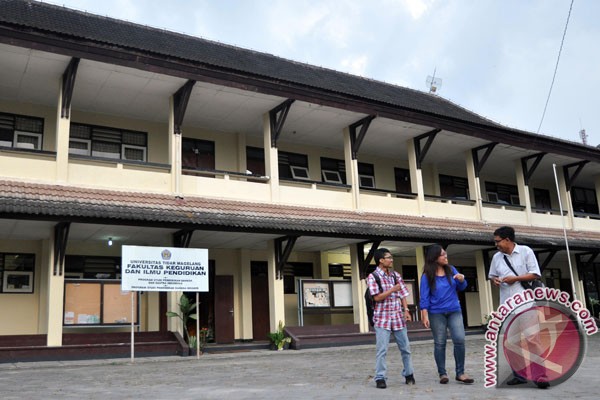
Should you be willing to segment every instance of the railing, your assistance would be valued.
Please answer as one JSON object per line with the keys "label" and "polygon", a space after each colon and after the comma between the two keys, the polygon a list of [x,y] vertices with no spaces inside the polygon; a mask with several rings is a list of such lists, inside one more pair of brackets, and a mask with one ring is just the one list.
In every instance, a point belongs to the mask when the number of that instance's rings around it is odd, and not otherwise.
{"label": "railing", "polygon": [[204,169],[199,168],[195,169],[187,168],[182,168],[182,174],[187,175],[191,175],[209,177],[219,177],[225,179],[229,179],[233,176],[235,179],[244,178],[253,182],[268,182],[271,178],[268,176],[264,176],[256,174],[249,174],[238,172],[222,170]]}
{"label": "railing", "polygon": [[581,212],[574,212],[574,217],[578,218],[593,219],[595,220],[600,219],[600,214],[589,213]]}
{"label": "railing", "polygon": [[482,205],[485,207],[489,207],[496,208],[512,210],[523,211],[527,208],[525,206],[512,204],[504,203],[492,202],[486,201],[482,201]]}
{"label": "railing", "polygon": [[[539,214],[554,215],[561,215],[561,214],[560,210],[554,209],[536,208],[532,208],[532,211]],[[568,212],[565,210],[563,210],[562,215],[564,216],[568,215]]]}
{"label": "railing", "polygon": [[425,194],[424,196],[426,200],[429,200],[439,202],[452,204],[475,205],[476,201],[474,200],[466,199],[462,198],[448,197],[432,195]]}

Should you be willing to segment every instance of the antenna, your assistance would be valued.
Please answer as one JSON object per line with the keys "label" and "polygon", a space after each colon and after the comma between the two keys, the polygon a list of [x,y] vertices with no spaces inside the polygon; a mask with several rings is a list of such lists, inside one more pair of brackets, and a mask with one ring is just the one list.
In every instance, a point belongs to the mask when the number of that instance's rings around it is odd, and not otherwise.
{"label": "antenna", "polygon": [[426,82],[426,86],[429,87],[429,92],[432,93],[436,93],[437,89],[441,87],[442,83],[442,79],[441,78],[437,78],[435,77],[436,69],[435,67],[434,70],[433,76],[427,76]]}
{"label": "antenna", "polygon": [[587,141],[588,135],[586,133],[585,129],[581,129],[579,133],[581,140],[584,145],[587,145]]}

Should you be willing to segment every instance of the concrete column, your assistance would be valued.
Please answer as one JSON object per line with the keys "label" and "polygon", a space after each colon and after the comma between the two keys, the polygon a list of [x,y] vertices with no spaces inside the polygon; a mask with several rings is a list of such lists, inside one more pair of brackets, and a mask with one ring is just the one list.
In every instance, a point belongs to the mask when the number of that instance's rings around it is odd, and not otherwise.
{"label": "concrete column", "polygon": [[147,299],[147,331],[159,331],[160,327],[160,316],[158,311],[159,309],[159,298],[160,292],[156,292],[152,291],[146,293]]}
{"label": "concrete column", "polygon": [[409,139],[407,142],[408,155],[408,159],[411,181],[411,191],[417,194],[418,207],[420,215],[424,214],[425,210],[424,186],[423,181],[422,170],[417,168],[417,162],[415,148],[413,139]]}
{"label": "concrete column", "polygon": [[246,146],[247,146],[246,141],[246,135],[243,133],[237,133],[238,159],[238,172],[245,173],[247,169]]}
{"label": "concrete column", "polygon": [[240,336],[242,340],[253,339],[253,331],[252,320],[253,316],[252,311],[252,287],[251,264],[251,257],[248,249],[240,249],[240,262],[239,264],[240,268],[239,275],[241,280],[240,285],[240,312],[237,314],[241,316],[240,326],[241,324]]}
{"label": "concrete column", "polygon": [[49,286],[45,283],[49,282],[49,276],[51,273],[51,269],[48,265],[53,259],[49,253],[51,248],[53,249],[49,239],[43,239],[40,248],[41,253],[39,258],[36,258],[36,274],[39,274],[39,300],[38,323],[37,334],[47,334],[48,330],[49,292]]}
{"label": "concrete column", "polygon": [[[176,291],[167,292],[167,311],[171,311],[179,314],[179,301],[181,296],[184,292]],[[171,317],[167,319],[167,329],[172,332],[178,332],[184,338],[183,329],[183,324],[180,318]]]}
{"label": "concrete column", "polygon": [[515,169],[517,184],[519,198],[520,204],[525,206],[526,218],[526,222],[528,225],[531,224],[531,214],[532,212],[530,195],[529,190],[529,186],[525,184],[524,172],[522,166],[520,158],[519,160],[515,160]]}
{"label": "concrete column", "polygon": [[64,276],[60,275],[54,275],[54,243],[55,237],[52,229],[50,236],[50,240],[44,247],[43,255],[47,256],[45,268],[47,269],[44,274],[47,278],[47,316],[47,346],[62,346],[62,341],[64,289]]}
{"label": "concrete column", "polygon": [[60,79],[58,94],[58,101],[56,109],[56,180],[59,182],[68,182],[68,168],[70,119],[61,117],[62,91],[62,79]]}
{"label": "concrete column", "polygon": [[174,100],[172,95],[169,100],[169,110],[168,133],[168,143],[170,152],[169,155],[169,162],[171,166],[171,187],[172,193],[176,196],[181,196],[181,183],[182,163],[181,159],[182,147],[182,143],[181,134],[174,134],[175,129],[174,108]]}
{"label": "concrete column", "polygon": [[564,220],[567,229],[572,229],[574,226],[574,210],[572,204],[570,191],[567,191],[565,178],[562,168],[557,167],[556,169],[557,181],[558,179],[559,192],[558,196],[560,197],[562,205],[563,211],[567,211],[567,215]]}
{"label": "concrete column", "polygon": [[359,325],[359,330],[361,333],[365,333],[369,332],[369,325],[364,298],[364,294],[368,286],[367,285],[366,279],[360,279],[360,264],[364,261],[358,258],[358,251],[355,245],[350,245],[349,248],[350,252],[351,274],[352,287],[353,309],[354,323]]}
{"label": "concrete column", "polygon": [[271,146],[271,132],[269,114],[269,113],[263,114],[263,137],[265,161],[265,174],[270,177],[269,182],[271,194],[271,202],[278,203],[280,199],[279,190],[279,181],[278,158],[278,149]]}
{"label": "concrete column", "polygon": [[467,150],[465,153],[466,168],[469,188],[469,196],[470,200],[476,201],[476,211],[477,219],[480,220],[482,219],[482,196],[480,182],[480,178],[476,176],[475,165],[472,154],[471,150]]}
{"label": "concrete column", "polygon": [[353,210],[360,209],[360,185],[358,169],[358,160],[352,158],[352,149],[349,128],[345,127],[343,131],[344,141],[344,150],[346,173],[346,180],[347,184],[351,185],[352,205]]}
{"label": "concrete column", "polygon": [[481,316],[481,324],[486,324],[485,315],[490,315],[495,310],[491,286],[491,284],[487,277],[482,250],[477,250],[475,253],[475,259],[477,271],[479,294],[480,307],[482,315]]}
{"label": "concrete column", "polygon": [[321,279],[328,279],[330,278],[329,271],[329,256],[327,252],[320,251],[320,264],[318,268],[318,274],[315,275],[316,278]]}
{"label": "concrete column", "polygon": [[270,332],[276,331],[280,320],[286,325],[285,316],[285,301],[283,281],[282,279],[276,279],[276,270],[275,247],[274,240],[269,240],[267,252],[268,270],[269,301],[270,315]]}

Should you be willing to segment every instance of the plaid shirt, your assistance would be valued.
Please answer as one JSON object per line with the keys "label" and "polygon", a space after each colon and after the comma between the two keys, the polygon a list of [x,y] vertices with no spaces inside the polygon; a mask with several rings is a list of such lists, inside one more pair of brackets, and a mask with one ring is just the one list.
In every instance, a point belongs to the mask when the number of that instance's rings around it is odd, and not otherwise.
{"label": "plaid shirt", "polygon": [[[406,323],[402,312],[401,299],[409,296],[409,292],[400,275],[394,271],[390,272],[395,275],[397,283],[401,284],[401,290],[397,292],[392,293],[382,301],[374,303],[374,315],[373,319],[375,327],[383,328],[387,330],[395,331],[400,330],[406,327]],[[393,276],[385,273],[381,268],[377,267],[373,274],[377,274],[380,279],[382,290],[386,291],[392,288],[395,284]],[[370,274],[367,281],[370,292],[373,296],[380,293],[379,287],[374,277]]]}

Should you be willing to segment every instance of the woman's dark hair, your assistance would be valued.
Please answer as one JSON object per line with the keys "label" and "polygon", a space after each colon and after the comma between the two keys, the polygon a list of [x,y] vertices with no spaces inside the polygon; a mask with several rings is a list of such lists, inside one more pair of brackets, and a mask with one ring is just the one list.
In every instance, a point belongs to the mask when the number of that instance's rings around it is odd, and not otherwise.
{"label": "woman's dark hair", "polygon": [[[436,273],[438,266],[437,260],[444,250],[442,246],[438,244],[433,244],[427,248],[425,258],[424,270],[423,275],[428,281],[430,289],[430,293],[434,291],[436,286]],[[451,283],[452,275],[452,271],[449,265],[447,263],[444,267],[445,274],[447,278],[449,283]]]}

